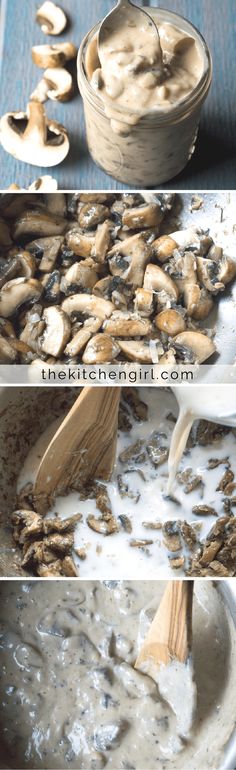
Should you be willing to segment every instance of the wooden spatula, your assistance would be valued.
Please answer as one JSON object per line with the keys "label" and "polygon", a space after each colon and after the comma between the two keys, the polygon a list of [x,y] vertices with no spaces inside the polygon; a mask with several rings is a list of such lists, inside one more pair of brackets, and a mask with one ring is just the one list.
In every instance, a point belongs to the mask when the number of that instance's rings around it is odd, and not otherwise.
{"label": "wooden spatula", "polygon": [[142,670],[150,661],[158,667],[162,665],[166,665],[175,659],[183,663],[186,662],[191,651],[192,641],[192,610],[193,588],[193,581],[174,581],[169,581],[157,611],[148,632],[135,664],[135,668]]}
{"label": "wooden spatula", "polygon": [[40,463],[38,470],[34,488],[34,495],[38,510],[43,511],[45,501],[51,499],[57,490],[58,494],[70,488],[76,488],[94,478],[106,480],[110,479],[115,461],[117,438],[119,399],[120,401],[120,387],[85,387],[51,441]]}

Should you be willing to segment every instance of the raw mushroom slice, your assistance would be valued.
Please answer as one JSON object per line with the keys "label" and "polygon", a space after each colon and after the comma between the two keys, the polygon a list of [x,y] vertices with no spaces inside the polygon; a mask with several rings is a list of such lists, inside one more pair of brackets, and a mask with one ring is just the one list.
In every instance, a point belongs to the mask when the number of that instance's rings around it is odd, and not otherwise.
{"label": "raw mushroom slice", "polygon": [[44,309],[43,319],[47,325],[43,335],[41,343],[41,349],[43,352],[56,358],[63,352],[69,339],[71,332],[71,325],[68,317],[59,306],[55,306]]}
{"label": "raw mushroom slice", "polygon": [[46,0],[43,4],[38,10],[36,14],[36,21],[41,27],[42,32],[47,35],[60,35],[65,29],[67,25],[67,19],[65,14],[63,10],[58,6],[49,0]]}
{"label": "raw mushroom slice", "polygon": [[40,193],[48,192],[52,193],[57,191],[58,187],[58,183],[56,179],[49,175],[45,175],[41,177],[40,177],[31,184],[28,189],[33,192],[42,192]]}
{"label": "raw mushroom slice", "polygon": [[32,47],[32,58],[34,63],[40,68],[44,69],[57,67],[61,67],[68,61],[72,59],[76,58],[78,51],[77,47],[73,44],[69,42],[62,43],[58,43],[53,45],[40,45]]}
{"label": "raw mushroom slice", "polygon": [[[173,341],[177,351],[178,351],[178,348],[182,348],[185,360],[190,363],[202,363],[210,357],[215,351],[216,347],[212,339],[208,337],[200,332],[190,331],[186,331],[179,334],[175,337]],[[188,351],[190,355],[188,356]]]}
{"label": "raw mushroom slice", "polygon": [[0,292],[0,316],[7,318],[14,314],[19,307],[23,304],[30,301],[38,301],[42,293],[43,288],[40,282],[34,279],[27,280],[26,278],[17,278],[17,279],[10,281],[4,285]]}
{"label": "raw mushroom slice", "polygon": [[38,85],[30,97],[31,101],[37,101],[43,104],[48,98],[54,101],[65,102],[71,98],[73,91],[73,83],[71,74],[64,68],[60,67],[46,69],[43,79],[38,84]]}
{"label": "raw mushroom slice", "polygon": [[43,105],[38,102],[29,102],[27,109],[27,113],[20,112],[12,113],[8,113],[1,118],[0,123],[0,140],[3,147],[6,151],[17,159],[35,166],[46,167],[54,166],[60,164],[68,154],[70,145],[66,129],[60,124],[47,118]]}

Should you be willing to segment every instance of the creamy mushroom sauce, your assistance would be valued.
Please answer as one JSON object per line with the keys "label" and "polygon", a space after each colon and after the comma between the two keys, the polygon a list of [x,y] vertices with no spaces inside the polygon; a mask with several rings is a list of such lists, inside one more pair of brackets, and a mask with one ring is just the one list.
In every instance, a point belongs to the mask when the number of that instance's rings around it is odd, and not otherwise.
{"label": "creamy mushroom sauce", "polygon": [[[180,464],[180,471],[189,468],[193,468],[193,474],[202,476],[203,484],[188,494],[184,493],[184,486],[177,483],[174,492],[177,503],[167,497],[168,468],[167,461],[155,468],[148,457],[143,461],[124,463],[117,459],[112,478],[110,482],[106,484],[110,498],[113,512],[119,523],[119,532],[106,536],[97,533],[89,528],[86,519],[89,514],[100,516],[94,499],[81,500],[78,492],[74,491],[65,496],[57,497],[48,516],[57,515],[63,519],[79,512],[83,514],[83,520],[77,524],[75,532],[75,548],[86,548],[87,558],[82,562],[74,552],[74,557],[82,577],[120,578],[121,562],[125,564],[126,578],[135,579],[140,572],[144,578],[173,576],[173,571],[169,565],[168,552],[162,545],[162,531],[144,527],[142,522],[151,522],[184,519],[201,527],[198,533],[201,539],[205,538],[216,520],[215,515],[197,516],[191,511],[195,505],[206,504],[213,507],[219,515],[224,516],[222,491],[215,491],[227,467],[224,463],[213,469],[208,469],[208,461],[212,458],[229,458],[232,469],[236,475],[236,439],[234,433],[230,432],[218,441],[206,446],[197,445],[185,451]],[[137,422],[130,416],[132,423],[132,430],[128,433],[118,432],[117,458],[122,451],[140,439],[147,439],[156,431],[164,435],[162,441],[169,449],[174,423],[169,417],[170,413],[177,418],[178,409],[175,397],[170,390],[146,388],[137,389],[140,397],[148,406],[148,422]],[[18,492],[27,483],[35,479],[38,465],[49,442],[61,422],[61,418],[51,424],[30,452],[18,480]],[[121,498],[116,477],[120,474],[128,485],[130,493],[134,495],[133,499],[127,496]],[[128,516],[132,526],[132,532],[125,531],[119,517]],[[132,546],[132,541],[149,539],[153,542],[143,547]]]}
{"label": "creamy mushroom sauce", "polygon": [[216,588],[209,582],[196,581],[193,621],[193,653],[198,693],[198,711],[195,725],[189,742],[179,744],[176,728],[176,717],[160,696],[152,679],[133,670],[137,648],[146,633],[164,589],[164,583],[114,582],[95,583],[51,582],[43,592],[42,582],[28,582],[10,582],[2,585],[1,642],[2,667],[0,685],[2,738],[7,766],[13,768],[79,768],[87,770],[106,767],[127,770],[151,768],[182,770],[199,770],[219,767],[224,746],[234,727],[236,676],[235,653],[235,630]]}
{"label": "creamy mushroom sauce", "polygon": [[[99,47],[100,67],[94,71],[91,78],[91,85],[97,92],[104,103],[106,115],[111,119],[111,128],[116,134],[126,135],[142,116],[154,110],[166,111],[183,100],[195,87],[203,74],[204,66],[203,57],[199,45],[195,39],[169,23],[158,24],[158,28],[163,56],[163,66],[161,60],[159,40],[157,32],[148,25],[145,18],[140,27],[140,14],[135,13],[133,6],[117,11],[116,26],[112,34],[108,34]],[[124,10],[125,20],[129,18],[129,23],[124,23]],[[94,46],[94,37],[89,45]]]}

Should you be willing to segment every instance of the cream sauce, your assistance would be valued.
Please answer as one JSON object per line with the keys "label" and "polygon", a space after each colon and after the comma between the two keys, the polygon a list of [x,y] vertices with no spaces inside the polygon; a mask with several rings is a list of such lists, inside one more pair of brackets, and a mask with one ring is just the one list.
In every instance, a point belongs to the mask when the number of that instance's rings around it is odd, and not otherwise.
{"label": "cream sauce", "polygon": [[[140,572],[144,579],[157,577],[162,578],[173,577],[173,571],[169,565],[167,548],[162,546],[162,529],[154,530],[143,526],[143,522],[151,522],[184,519],[191,524],[202,522],[201,530],[199,535],[203,540],[216,520],[215,515],[196,518],[192,510],[194,506],[204,503],[214,507],[218,515],[224,515],[222,500],[222,492],[216,490],[226,467],[224,463],[214,469],[208,470],[208,462],[210,458],[230,458],[232,469],[236,476],[236,438],[231,432],[212,445],[202,446],[197,445],[185,452],[180,463],[180,470],[192,467],[194,475],[202,476],[203,485],[185,495],[183,484],[176,485],[175,494],[179,505],[167,497],[168,463],[155,467],[147,456],[143,461],[123,463],[118,459],[121,452],[139,439],[146,441],[156,431],[165,435],[163,441],[169,449],[173,430],[173,422],[168,418],[169,412],[177,417],[178,409],[175,397],[170,391],[163,388],[139,388],[139,395],[148,405],[149,418],[147,422],[138,423],[131,419],[133,429],[127,435],[119,431],[118,438],[117,457],[111,482],[106,484],[110,498],[113,512],[119,523],[120,528],[118,533],[106,537],[95,532],[88,527],[86,520],[88,514],[100,515],[94,499],[81,500],[78,492],[72,492],[65,497],[57,497],[49,514],[50,517],[56,513],[62,518],[81,512],[84,519],[77,524],[75,532],[75,548],[86,548],[87,558],[82,563],[75,552],[74,557],[82,577],[120,578],[120,553],[125,567],[127,579],[135,579]],[[59,421],[49,424],[48,430],[43,434],[30,452],[18,480],[19,491],[28,481],[34,481],[40,460],[50,439],[59,425]],[[133,497],[121,497],[118,487],[117,478],[121,473]],[[154,541],[145,548],[130,546],[132,539],[150,539]],[[125,531],[118,517],[126,515],[129,519],[132,527],[132,532]],[[196,403],[199,398],[199,387],[189,386]]]}
{"label": "cream sauce", "polygon": [[[91,79],[91,84],[104,103],[106,115],[111,121],[111,128],[116,134],[127,135],[133,126],[139,122],[142,116],[154,111],[166,112],[173,106],[178,104],[191,93],[201,78],[204,70],[204,62],[199,44],[194,38],[169,23],[158,23],[158,32],[147,21],[148,17],[132,6],[128,7],[120,7],[116,12],[116,25],[112,31],[108,27],[108,35],[102,38],[97,57],[100,61],[100,66],[94,70]],[[94,37],[89,45],[94,48]]]}
{"label": "cream sauce", "polygon": [[10,581],[1,584],[1,663],[0,684],[2,748],[0,764],[6,768],[58,768],[79,768],[89,770],[107,767],[126,770],[155,770],[199,770],[219,767],[224,747],[233,730],[235,713],[236,667],[235,629],[218,592],[209,581],[196,581],[193,611],[193,656],[198,692],[196,721],[189,742],[180,742],[175,715],[159,695],[157,686],[150,678],[133,669],[138,649],[157,609],[165,586],[160,582],[90,582],[50,581],[45,592],[41,581]]}

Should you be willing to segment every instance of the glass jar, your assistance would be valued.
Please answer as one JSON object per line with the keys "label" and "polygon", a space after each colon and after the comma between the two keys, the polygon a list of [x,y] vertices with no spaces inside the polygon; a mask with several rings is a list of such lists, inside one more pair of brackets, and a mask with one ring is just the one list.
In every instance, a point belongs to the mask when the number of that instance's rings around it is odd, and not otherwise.
{"label": "glass jar", "polygon": [[[179,103],[172,106],[166,112],[153,111],[142,117],[136,125],[132,126],[128,135],[124,136],[119,135],[112,130],[110,119],[106,116],[103,102],[88,80],[85,68],[85,55],[87,47],[99,29],[99,25],[93,28],[83,40],[78,55],[78,83],[84,104],[87,138],[90,153],[95,163],[109,175],[131,187],[146,188],[154,188],[174,177],[182,171],[194,152],[198,130],[201,109],[210,87],[212,75],[212,64],[209,50],[203,38],[196,28],[181,16],[163,9],[148,8],[146,8],[157,24],[170,23],[194,38],[201,51],[203,63],[203,73],[200,80],[188,96]],[[120,121],[120,108],[118,118]]]}

